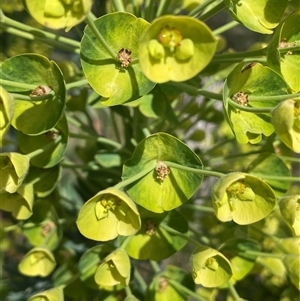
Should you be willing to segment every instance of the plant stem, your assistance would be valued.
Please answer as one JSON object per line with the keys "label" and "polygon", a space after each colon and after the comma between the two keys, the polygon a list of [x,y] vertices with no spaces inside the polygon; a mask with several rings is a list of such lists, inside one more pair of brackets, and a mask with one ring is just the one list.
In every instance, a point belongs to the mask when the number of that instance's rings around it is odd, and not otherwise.
{"label": "plant stem", "polygon": [[0,24],[2,24],[6,27],[3,29],[13,34],[19,35],[31,40],[35,40],[57,47],[71,51],[79,53],[80,42],[67,38],[60,36],[60,35],[41,30],[35,28],[14,20],[7,17],[3,14],[2,10],[0,10]]}
{"label": "plant stem", "polygon": [[81,87],[89,84],[88,80],[87,79],[84,79],[80,80],[66,84],[66,90],[69,90],[75,88]]}
{"label": "plant stem", "polygon": [[15,87],[25,89],[27,89],[31,91],[37,88],[37,85],[35,84],[30,84],[22,82],[18,82],[2,79],[0,79],[1,85],[6,86]]}
{"label": "plant stem", "polygon": [[275,180],[287,182],[300,182],[300,177],[293,177],[277,176],[273,176],[261,174],[251,173],[251,175],[253,175],[257,177],[262,178],[264,180]]}
{"label": "plant stem", "polygon": [[241,52],[227,53],[221,54],[217,54],[212,58],[211,63],[220,62],[226,61],[226,59],[240,59],[252,57],[261,56],[265,56],[267,49],[268,48],[264,48],[256,50]]}
{"label": "plant stem", "polygon": [[178,169],[191,172],[198,174],[200,174],[206,176],[212,176],[220,178],[224,176],[225,174],[218,172],[195,168],[189,167],[183,165],[168,161],[163,161],[168,167],[172,167]]}
{"label": "plant stem", "polygon": [[29,153],[25,155],[31,159],[45,152],[50,149],[54,146],[58,144],[62,139],[62,136],[59,135],[56,139],[47,144],[41,148],[34,151],[30,153]]}
{"label": "plant stem", "polygon": [[161,269],[158,263],[155,261],[150,260],[151,267],[152,267],[155,272],[156,273],[160,273],[161,271]]}
{"label": "plant stem", "polygon": [[161,0],[160,2],[159,0],[159,5],[157,10],[156,13],[156,17],[157,17],[161,16],[165,14],[167,9],[170,4],[170,0]]}
{"label": "plant stem", "polygon": [[251,102],[255,102],[272,101],[280,101],[278,102],[288,99],[296,98],[300,97],[300,93],[297,93],[293,94],[278,95],[262,96],[255,96],[249,95],[248,99],[250,103]]}
{"label": "plant stem", "polygon": [[145,292],[147,289],[147,284],[141,275],[137,268],[138,267],[135,267],[134,272],[134,277],[137,281],[138,282],[140,287],[143,292]]}
{"label": "plant stem", "polygon": [[233,107],[239,110],[248,112],[257,113],[269,113],[275,108],[271,107],[250,107],[237,104],[236,102],[230,99],[228,99],[228,103]]}
{"label": "plant stem", "polygon": [[156,166],[156,162],[155,161],[151,161],[145,169],[133,176],[127,179],[122,181],[113,187],[120,189],[127,186],[128,185],[133,183],[143,177],[149,173],[153,170],[154,170]]}
{"label": "plant stem", "polygon": [[125,12],[125,8],[123,3],[122,0],[112,0],[113,5],[116,11],[121,12]]}
{"label": "plant stem", "polygon": [[151,19],[152,21],[154,15],[154,11],[155,5],[157,1],[155,0],[146,0],[145,3],[145,19],[150,22],[151,22]]}
{"label": "plant stem", "polygon": [[21,94],[14,93],[10,93],[10,94],[14,99],[28,101],[34,101],[49,100],[53,99],[54,95],[55,95],[53,91],[49,93],[50,94],[39,96],[32,96]]}
{"label": "plant stem", "polygon": [[187,241],[190,242],[197,247],[200,246],[202,246],[202,244],[198,242],[198,241],[191,237],[174,229],[170,227],[165,224],[161,223],[160,226],[161,228],[165,229],[168,233],[173,234],[177,236],[182,238]]}
{"label": "plant stem", "polygon": [[187,204],[186,203],[185,208],[196,210],[203,212],[214,213],[214,209],[211,207],[199,205],[193,204]]}
{"label": "plant stem", "polygon": [[195,299],[199,300],[200,301],[208,301],[207,299],[199,295],[193,291],[189,289],[185,286],[184,286],[180,283],[170,278],[167,278],[168,281],[176,290],[180,292],[184,292]]}
{"label": "plant stem", "polygon": [[227,283],[229,290],[234,300],[237,301],[241,300],[241,299],[236,290],[234,286],[231,282],[230,279]]}
{"label": "plant stem", "polygon": [[176,87],[181,89],[185,92],[194,95],[202,95],[206,97],[218,100],[222,100],[222,94],[219,94],[207,91],[193,86],[185,83],[175,82],[170,81],[170,82],[167,83],[169,84]]}
{"label": "plant stem", "polygon": [[100,43],[101,45],[108,53],[113,59],[117,61],[117,55],[111,48],[107,43],[101,34],[98,30],[93,21],[92,15],[89,13],[87,16],[86,20],[85,20],[88,25],[95,36]]}
{"label": "plant stem", "polygon": [[215,30],[213,30],[213,34],[216,35],[218,35],[240,24],[238,22],[234,20],[235,21],[232,21],[222,26]]}
{"label": "plant stem", "polygon": [[201,15],[198,19],[202,21],[204,21],[208,19],[216,14],[220,11],[224,9],[226,7],[225,5],[225,1],[222,0],[221,2],[216,5],[211,9],[205,13]]}
{"label": "plant stem", "polygon": [[214,2],[216,1],[214,0],[208,0],[206,1],[205,1],[192,10],[190,11],[188,15],[192,17],[196,17],[208,6]]}

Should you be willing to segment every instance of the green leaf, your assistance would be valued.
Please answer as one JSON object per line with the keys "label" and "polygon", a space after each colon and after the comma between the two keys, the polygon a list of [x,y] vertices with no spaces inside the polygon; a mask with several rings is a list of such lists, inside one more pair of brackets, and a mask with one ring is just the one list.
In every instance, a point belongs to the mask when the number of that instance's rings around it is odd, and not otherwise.
{"label": "green leaf", "polygon": [[178,82],[187,80],[193,77],[206,67],[214,55],[217,43],[210,29],[202,22],[196,19],[186,16],[177,16],[167,15],[154,20],[143,36],[140,42],[139,55],[140,65],[145,75],[152,81],[159,83],[163,83],[171,80]]}
{"label": "green leaf", "polygon": [[185,246],[186,240],[174,234],[168,233],[163,227],[164,224],[183,234],[188,235],[188,224],[182,215],[175,210],[168,213],[159,214],[144,210],[141,210],[142,222],[141,229],[133,236],[129,240],[125,248],[129,256],[135,259],[144,260],[148,259],[158,261],[162,260],[169,257],[176,252]]}
{"label": "green leaf", "polygon": [[191,264],[192,275],[194,280],[196,284],[200,284],[205,287],[216,287],[220,286],[224,284],[231,278],[232,274],[231,265],[228,259],[221,253],[209,247],[205,246],[198,246],[194,251],[191,257],[190,266]]}
{"label": "green leaf", "polygon": [[5,191],[0,193],[0,198],[1,202],[0,204],[0,208],[5,211],[11,212],[14,217],[18,220],[25,220],[29,218],[32,214],[32,209],[34,198],[34,192],[32,184],[23,184],[13,193],[5,192]]}
{"label": "green leaf", "polygon": [[296,236],[300,236],[300,195],[295,195],[291,196],[287,196],[283,197],[279,200],[279,205],[280,211],[284,219],[289,226],[293,231]]}
{"label": "green leaf", "polygon": [[[149,81],[144,75],[140,68],[139,62],[131,64],[127,67],[121,67],[121,63],[117,59],[118,52],[122,49],[131,51],[131,59],[137,59],[139,51],[138,48],[138,43],[141,35],[149,25],[146,21],[133,15],[128,13],[118,12],[103,16],[94,21],[95,26],[111,49],[117,54],[112,58],[95,36],[89,26],[86,27],[81,44],[81,62],[84,73],[91,86],[96,92],[102,96],[101,103],[106,106],[111,106],[120,104],[134,100],[148,93],[153,88],[155,84]],[[106,76],[98,76],[102,74]]]}
{"label": "green leaf", "polygon": [[32,216],[26,222],[23,226],[23,232],[31,244],[34,246],[44,245],[51,250],[53,250],[57,247],[61,240],[62,236],[62,231],[57,214],[54,208],[51,203],[52,199],[51,196],[47,198],[39,199],[35,199]]}
{"label": "green leaf", "polygon": [[[15,110],[12,125],[18,130],[29,135],[38,135],[46,132],[55,126],[62,114],[65,104],[65,99],[66,95],[65,84],[61,71],[55,62],[49,60],[44,56],[36,54],[23,54],[11,58],[4,61],[0,68],[1,79],[18,82],[26,84],[36,85],[36,87],[43,86],[47,87],[54,91],[54,96],[49,95],[49,99],[45,100],[34,100],[34,96],[30,101],[15,99]],[[24,88],[5,85],[4,88],[9,92],[29,95],[34,91]]]}
{"label": "green leaf", "polygon": [[[257,177],[262,178],[266,176],[290,177],[291,175],[290,169],[286,165],[279,157],[272,153],[261,153],[250,165],[247,170],[247,172]],[[290,183],[286,181],[278,180],[266,179],[265,182],[270,185],[277,195],[284,195],[290,186]]]}
{"label": "green leaf", "polygon": [[36,247],[32,249],[22,258],[22,259],[19,263],[18,268],[20,272],[24,275],[31,277],[35,277],[38,276],[42,277],[46,277],[51,274],[51,273],[54,269],[56,265],[55,259],[51,251],[44,247]]}
{"label": "green leaf", "polygon": [[194,292],[195,285],[191,276],[191,275],[184,270],[178,267],[171,265],[167,265],[164,270],[153,278],[148,288],[146,296],[146,301],[152,301],[150,300],[161,301],[173,300],[180,301],[187,301],[190,295],[176,286],[177,283],[186,288]]}
{"label": "green leaf", "polygon": [[272,29],[276,27],[280,21],[283,15],[287,5],[287,0],[262,0],[258,1],[246,0],[226,0],[225,2],[232,16],[243,24],[251,30],[254,31],[265,34],[272,34],[273,30]]}
{"label": "green leaf", "polygon": [[77,226],[82,235],[90,239],[101,241],[105,241],[113,239],[119,235],[128,236],[137,232],[140,228],[140,216],[134,203],[127,194],[115,188],[108,188],[102,191],[101,191],[84,204],[79,213],[77,221]]}
{"label": "green leaf", "polygon": [[[188,146],[176,138],[166,133],[156,133],[146,138],[137,146],[131,159],[124,163],[122,178],[124,181],[145,170],[153,168],[149,173],[132,184],[128,185],[125,189],[135,202],[147,209],[154,212],[159,213],[171,210],[178,207],[187,201],[194,193],[202,182],[203,176],[184,169],[186,167],[190,167],[198,169],[203,169],[201,160],[197,156]],[[167,161],[181,165],[177,167],[169,167],[162,162]]]}
{"label": "green leaf", "polygon": [[224,222],[232,220],[238,224],[245,225],[256,222],[268,216],[276,204],[276,197],[270,186],[260,179],[248,174],[239,172],[234,172],[222,177],[213,188],[213,206],[218,219]]}
{"label": "green leaf", "polygon": [[[300,79],[298,75],[300,72],[299,59],[300,61],[300,52],[299,48],[300,42],[300,13],[294,13],[285,18],[277,28],[275,33],[269,44],[267,55],[267,60],[269,65],[276,71],[282,75],[286,82],[292,90],[292,91],[297,92],[300,90]],[[285,52],[285,48],[289,48],[290,47],[297,47],[294,49],[287,49]]]}
{"label": "green leaf", "polygon": [[13,118],[14,110],[14,100],[8,92],[1,86],[0,87],[0,138],[2,138],[5,134],[9,128]]}
{"label": "green leaf", "polygon": [[271,123],[270,114],[268,113],[263,113],[257,114],[238,109],[234,107],[230,104],[230,99],[241,105],[255,107],[255,108],[272,107],[278,104],[273,101],[251,101],[248,97],[254,96],[258,97],[263,96],[281,95],[288,94],[288,86],[280,76],[271,69],[258,63],[251,68],[243,69],[243,63],[239,63],[229,75],[225,83],[223,93],[223,104],[227,121],[231,127],[239,143],[257,143],[261,141],[262,135],[269,136],[273,133],[274,129]]}
{"label": "green leaf", "polygon": [[44,291],[40,292],[36,294],[35,294],[28,299],[26,300],[29,301],[63,301],[64,299],[63,288],[61,287],[57,287]]}
{"label": "green leaf", "polygon": [[103,262],[104,258],[114,251],[114,247],[112,245],[108,244],[102,244],[104,245],[100,245],[93,247],[85,252],[81,257],[78,263],[78,267],[80,274],[80,278],[84,283],[86,285],[91,288],[95,289],[99,289],[104,287],[95,282],[95,280],[94,276],[97,269],[100,263]]}
{"label": "green leaf", "polygon": [[27,173],[29,168],[30,160],[28,157],[18,153],[10,152],[5,153],[0,153],[0,164],[1,170],[0,185],[0,192],[5,191],[12,193],[16,192],[19,187],[22,183]]}
{"label": "green leaf", "polygon": [[256,252],[260,251],[257,242],[253,240],[241,238],[235,238],[226,241],[219,249],[222,253],[226,255],[230,260],[233,276],[237,280],[241,280],[250,272],[254,265],[256,260],[257,256],[247,254],[247,251],[256,251]]}
{"label": "green leaf", "polygon": [[62,1],[57,0],[53,0],[49,1],[45,0],[38,1],[32,0],[24,0],[27,9],[30,14],[36,21],[44,26],[55,29],[66,28],[66,32],[74,26],[80,23],[84,20],[91,9],[93,2],[90,0],[74,0],[70,1],[66,0]]}
{"label": "green leaf", "polygon": [[48,147],[46,146],[57,139],[61,138],[58,142],[53,144],[54,145],[39,154],[38,154],[31,159],[31,163],[38,167],[46,168],[50,168],[58,164],[62,159],[66,150],[68,139],[68,134],[69,134],[67,121],[64,113],[61,118],[55,127],[40,135],[34,136],[29,136],[21,132],[17,132],[17,137],[20,149],[23,153],[28,154],[38,149],[42,149]]}
{"label": "green leaf", "polygon": [[130,278],[130,270],[131,266],[129,257],[124,249],[118,249],[113,252],[107,256],[97,269],[95,275],[95,279],[96,283],[102,286],[112,286],[120,284],[126,286],[128,285]]}
{"label": "green leaf", "polygon": [[272,112],[272,122],[274,126],[276,132],[280,140],[288,147],[296,153],[300,153],[300,99],[289,99],[280,103]]}

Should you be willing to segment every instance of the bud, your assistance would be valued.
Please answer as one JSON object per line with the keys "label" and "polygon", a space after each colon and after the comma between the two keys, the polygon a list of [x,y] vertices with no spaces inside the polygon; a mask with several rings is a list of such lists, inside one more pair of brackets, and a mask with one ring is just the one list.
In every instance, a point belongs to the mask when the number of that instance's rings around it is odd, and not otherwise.
{"label": "bud", "polygon": [[183,39],[178,47],[176,48],[175,57],[180,60],[187,60],[191,58],[194,54],[194,44],[192,40],[190,39]]}

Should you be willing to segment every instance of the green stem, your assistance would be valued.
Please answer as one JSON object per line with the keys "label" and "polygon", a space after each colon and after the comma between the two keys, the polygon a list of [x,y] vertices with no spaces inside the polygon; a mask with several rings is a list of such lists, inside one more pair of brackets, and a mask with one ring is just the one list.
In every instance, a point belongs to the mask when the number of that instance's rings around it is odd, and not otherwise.
{"label": "green stem", "polygon": [[229,290],[234,300],[237,301],[241,300],[241,299],[236,290],[234,286],[231,281],[229,281],[227,282]]}
{"label": "green stem", "polygon": [[157,10],[156,13],[156,17],[157,17],[161,16],[165,14],[167,9],[170,4],[170,0],[161,0],[160,2],[159,0],[159,5]]}
{"label": "green stem", "polygon": [[45,152],[50,149],[54,146],[58,144],[62,139],[62,136],[59,135],[56,139],[47,144],[41,148],[34,151],[30,153],[29,153],[25,155],[31,159]]}
{"label": "green stem", "polygon": [[193,238],[188,236],[188,235],[182,233],[170,227],[165,224],[161,223],[160,226],[161,228],[165,229],[168,233],[173,234],[177,236],[182,238],[187,241],[190,242],[197,247],[200,246],[202,246],[202,244],[198,242],[198,241]]}
{"label": "green stem", "polygon": [[271,107],[259,107],[261,108],[254,107],[250,107],[237,104],[237,103],[230,99],[228,99],[228,103],[233,107],[239,110],[248,112],[257,113],[269,113],[275,108]]}
{"label": "green stem", "polygon": [[238,22],[234,20],[235,21],[232,21],[222,26],[215,30],[213,30],[213,34],[215,35],[219,35],[224,32],[240,24]]}
{"label": "green stem", "polygon": [[203,212],[214,213],[214,209],[211,207],[199,205],[191,204],[187,204],[186,203],[185,208],[196,210]]}
{"label": "green stem", "polygon": [[179,292],[184,292],[195,299],[199,300],[200,301],[208,301],[208,299],[201,296],[193,291],[189,289],[185,286],[184,286],[178,282],[177,282],[170,278],[167,278],[168,281],[171,285],[173,287]]}
{"label": "green stem", "polygon": [[168,161],[163,161],[168,167],[172,167],[178,169],[203,175],[204,176],[212,176],[222,178],[225,174],[218,172],[201,169],[194,168],[185,166],[183,165]]}
{"label": "green stem", "polygon": [[113,5],[116,11],[121,12],[125,12],[125,8],[123,3],[122,0],[112,0]]}
{"label": "green stem", "polygon": [[20,227],[19,223],[17,224],[4,227],[4,232],[7,233],[11,231],[14,231],[19,229]]}
{"label": "green stem", "polygon": [[26,25],[25,24],[14,20],[7,17],[3,14],[2,10],[0,10],[0,24],[3,24],[5,26],[5,30],[18,35],[23,35],[23,37],[28,39],[40,41],[52,46],[62,48],[71,51],[79,53],[80,42],[67,38],[63,37],[60,35],[37,29],[33,27]]}
{"label": "green stem", "polygon": [[27,89],[31,91],[37,88],[37,85],[35,84],[30,84],[22,82],[18,82],[2,79],[0,79],[0,81],[1,85],[20,88],[25,89]]}
{"label": "green stem", "polygon": [[54,95],[55,95],[54,91],[51,91],[49,94],[40,96],[32,96],[21,94],[14,93],[10,93],[10,94],[14,99],[28,101],[34,101],[49,100],[53,99]]}
{"label": "green stem", "polygon": [[131,0],[132,5],[133,9],[133,13],[136,17],[140,17],[140,6],[138,2],[138,0]]}
{"label": "green stem", "polygon": [[267,253],[256,251],[246,250],[243,252],[238,253],[242,256],[245,255],[250,255],[255,256],[275,258],[280,258],[278,259],[283,258],[281,257],[285,255],[284,254],[272,253]]}
{"label": "green stem", "polygon": [[88,25],[95,36],[102,46],[109,54],[113,59],[117,61],[117,55],[107,43],[101,34],[98,30],[93,21],[92,15],[89,13],[87,16],[86,20],[85,20]]}
{"label": "green stem", "polygon": [[75,88],[81,87],[89,84],[88,80],[87,79],[83,79],[75,82],[73,82],[66,84],[66,90],[69,90]]}
{"label": "green stem", "polygon": [[93,135],[81,134],[73,133],[69,133],[69,137],[74,138],[89,140],[95,140],[100,143],[108,146],[112,146],[113,148],[118,149],[118,150],[122,148],[122,146],[121,144],[117,142],[104,137],[100,137]]}
{"label": "green stem", "polygon": [[28,182],[25,183],[28,184],[34,185],[38,182],[44,178],[48,175],[51,174],[52,171],[48,169],[44,169],[44,172],[42,173],[38,176],[32,179],[32,181]]}
{"label": "green stem", "polygon": [[198,19],[202,21],[204,21],[208,19],[216,14],[220,11],[224,9],[226,7],[225,3],[226,2],[222,0],[222,1],[215,6],[211,9],[205,13],[201,15]]}
{"label": "green stem", "polygon": [[288,182],[300,182],[300,177],[293,177],[277,176],[272,176],[268,175],[260,174],[251,173],[251,175],[253,175],[263,179],[264,180],[274,180]]}
{"label": "green stem", "polygon": [[277,102],[283,101],[287,99],[297,98],[300,97],[300,93],[297,93],[293,94],[278,95],[266,96],[251,96],[250,94],[248,98],[249,102],[255,102],[272,101],[279,101]]}
{"label": "green stem", "polygon": [[150,260],[150,264],[153,269],[155,273],[160,273],[161,271],[161,269],[158,263],[155,261]]}
{"label": "green stem", "polygon": [[185,92],[194,95],[202,95],[206,97],[218,100],[222,100],[222,94],[219,94],[207,91],[193,86],[185,83],[175,82],[170,81],[170,82],[167,83],[171,85],[181,89]]}
{"label": "green stem", "polygon": [[147,284],[136,267],[135,266],[134,273],[134,277],[137,281],[138,282],[140,287],[143,292],[146,292],[147,288]]}
{"label": "green stem", "polygon": [[114,186],[115,188],[120,189],[127,186],[128,185],[133,183],[146,175],[155,169],[156,165],[156,162],[153,161],[143,170],[135,175],[131,177],[126,180],[121,181],[121,182]]}
{"label": "green stem", "polygon": [[211,63],[223,61],[227,59],[242,59],[252,57],[261,56],[265,56],[267,49],[268,48],[264,48],[260,49],[251,51],[239,52],[232,53],[216,54],[213,58],[211,62]]}
{"label": "green stem", "polygon": [[207,7],[214,2],[216,1],[214,0],[208,0],[206,1],[205,1],[201,4],[197,6],[197,7],[190,11],[188,15],[192,17],[196,17]]}
{"label": "green stem", "polygon": [[155,5],[157,1],[155,0],[146,0],[145,5],[145,19],[150,22],[151,22],[151,19],[152,21],[154,15],[154,11]]}

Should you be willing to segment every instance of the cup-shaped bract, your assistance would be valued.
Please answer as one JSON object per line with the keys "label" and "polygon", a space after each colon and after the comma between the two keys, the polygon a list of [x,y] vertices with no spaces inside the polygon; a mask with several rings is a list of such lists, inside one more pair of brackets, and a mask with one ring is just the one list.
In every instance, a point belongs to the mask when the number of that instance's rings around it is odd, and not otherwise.
{"label": "cup-shaped bract", "polygon": [[171,80],[178,82],[188,80],[196,75],[208,65],[215,52],[217,42],[210,29],[205,24],[198,20],[187,16],[175,16],[167,15],[154,20],[143,36],[140,42],[139,55],[139,61],[142,69],[147,78],[154,82],[163,83]]}
{"label": "cup-shaped bract", "polygon": [[51,273],[54,269],[56,265],[56,262],[54,257],[52,253],[49,249],[42,247],[36,247],[32,249],[23,257],[18,266],[19,271],[23,274],[30,277],[34,277],[38,276],[42,277],[46,277],[51,274]]}
{"label": "cup-shaped bract", "polygon": [[64,287],[60,286],[48,290],[37,293],[30,297],[27,301],[48,301],[57,301],[64,300],[63,288]]}
{"label": "cup-shaped bract", "polygon": [[16,192],[10,193],[5,191],[0,193],[0,197],[1,201],[0,205],[0,209],[10,212],[16,219],[21,220],[25,220],[29,218],[32,214],[32,210],[34,198],[34,190],[32,184],[28,183],[29,184],[23,184],[18,188]]}
{"label": "cup-shaped bract", "polygon": [[280,103],[272,112],[272,122],[274,126],[275,131],[282,142],[288,147],[296,153],[300,153],[300,99],[289,99]]}
{"label": "cup-shaped bract", "polygon": [[22,183],[28,171],[29,167],[30,161],[29,157],[23,155],[18,153],[10,152],[5,153],[0,153],[0,168],[1,172],[0,183],[0,191],[6,191],[10,193],[14,193]]}
{"label": "cup-shaped bract", "polygon": [[260,179],[248,174],[239,172],[235,172],[224,176],[217,182],[213,189],[213,206],[218,219],[224,222],[232,220],[238,224],[243,225],[254,223],[268,216],[276,204],[276,197],[270,186]]}
{"label": "cup-shaped bract", "polygon": [[280,211],[285,221],[292,230],[296,236],[300,236],[300,195],[291,195],[293,196],[288,196],[282,197],[279,201],[279,205]]}
{"label": "cup-shaped bract", "polygon": [[77,226],[82,235],[90,239],[98,241],[104,241],[111,240],[117,237],[118,235],[127,236],[134,234],[140,229],[141,225],[140,215],[135,204],[127,194],[117,189],[112,187],[99,192],[93,197],[87,201],[81,209],[77,221]]}
{"label": "cup-shaped bract", "polygon": [[11,122],[13,117],[14,109],[14,100],[12,96],[1,86],[0,87],[0,138],[3,137],[9,128]]}
{"label": "cup-shaped bract", "polygon": [[195,283],[203,285],[205,287],[216,287],[220,286],[224,284],[231,278],[232,274],[231,264],[227,258],[221,253],[216,250],[206,246],[200,246],[193,252],[190,263],[193,277]]}
{"label": "cup-shaped bract", "polygon": [[128,285],[130,278],[130,269],[131,269],[129,257],[124,249],[117,249],[106,257],[97,269],[95,275],[95,279],[96,283],[102,286],[112,286],[120,284],[126,286]]}
{"label": "cup-shaped bract", "polygon": [[90,11],[91,10],[92,2],[91,0],[43,0],[39,1],[33,0],[25,0],[24,2],[28,11],[35,20],[44,26],[55,29],[66,28],[67,31],[71,29],[74,26],[82,22]]}

